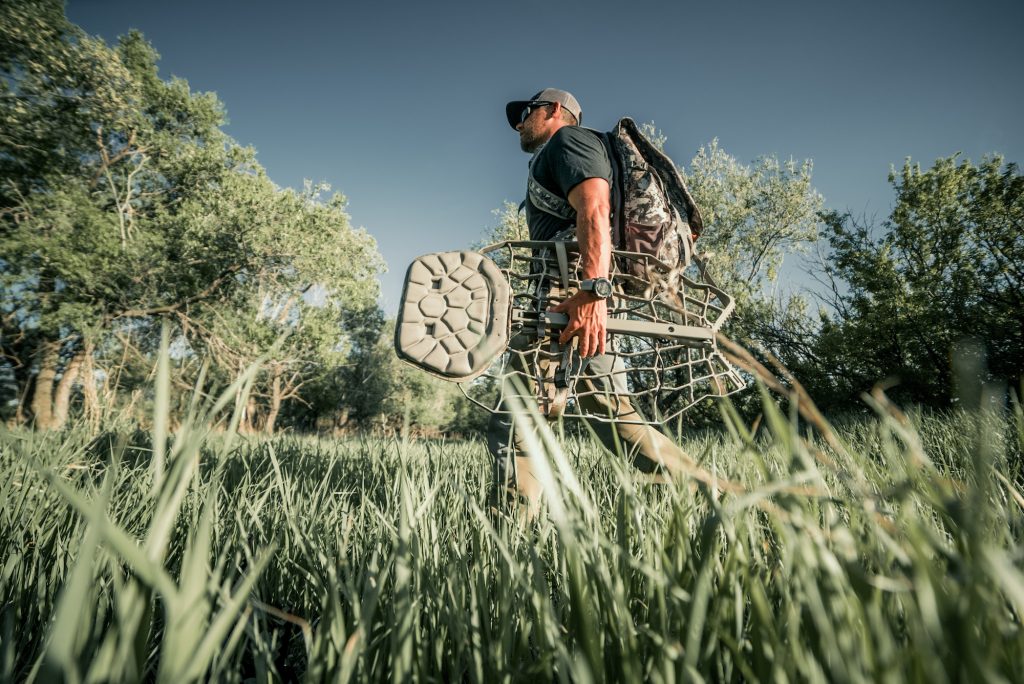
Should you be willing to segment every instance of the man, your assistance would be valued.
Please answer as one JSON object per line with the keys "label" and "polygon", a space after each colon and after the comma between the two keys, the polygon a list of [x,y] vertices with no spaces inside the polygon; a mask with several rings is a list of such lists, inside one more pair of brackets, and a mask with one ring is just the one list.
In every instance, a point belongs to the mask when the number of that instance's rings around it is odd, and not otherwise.
{"label": "man", "polygon": [[[548,87],[527,100],[509,102],[506,107],[507,122],[518,132],[522,150],[533,155],[530,165],[534,179],[547,191],[568,202],[576,212],[575,220],[562,219],[537,207],[527,197],[526,216],[531,240],[552,240],[557,234],[574,227],[579,248],[581,280],[608,279],[611,256],[610,220],[612,168],[603,141],[594,133],[579,126],[583,112],[573,94]],[[630,416],[639,417],[627,398],[621,358],[606,353],[607,300],[595,292],[580,290],[550,310],[568,315],[569,323],[560,335],[560,344],[569,344],[575,337],[586,366],[576,386],[580,408],[589,414],[612,415],[628,420]],[[663,434],[646,425],[591,421],[591,425],[607,449],[614,453],[618,444],[642,472],[649,473],[657,479],[692,470],[693,461]],[[488,446],[495,459],[496,485],[527,498],[530,514],[536,511],[540,489],[528,459],[522,424],[513,424],[512,415],[493,413],[488,429]],[[533,340],[519,338],[512,341],[513,348],[522,348]]]}

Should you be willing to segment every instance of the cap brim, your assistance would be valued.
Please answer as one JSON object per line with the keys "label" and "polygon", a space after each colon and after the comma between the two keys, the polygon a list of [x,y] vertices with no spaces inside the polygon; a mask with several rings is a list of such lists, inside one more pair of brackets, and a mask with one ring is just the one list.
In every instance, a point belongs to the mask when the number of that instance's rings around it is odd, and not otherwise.
{"label": "cap brim", "polygon": [[514,129],[520,122],[522,111],[534,100],[528,100],[524,101],[515,101],[509,102],[506,106],[506,114],[509,125]]}

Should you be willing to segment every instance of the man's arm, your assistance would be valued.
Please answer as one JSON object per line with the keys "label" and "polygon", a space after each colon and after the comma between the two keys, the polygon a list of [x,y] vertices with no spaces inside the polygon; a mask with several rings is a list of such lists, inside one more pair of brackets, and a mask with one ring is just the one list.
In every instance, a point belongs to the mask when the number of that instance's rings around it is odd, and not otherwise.
{"label": "man's arm", "polygon": [[[588,178],[569,190],[568,201],[577,213],[576,234],[580,252],[581,279],[608,278],[611,252],[610,223],[610,185],[604,178]],[[560,336],[560,343],[567,343],[574,337],[579,337],[579,352],[584,358],[605,352],[607,316],[607,301],[591,292],[580,291],[551,310],[555,312],[568,313],[569,323]]]}

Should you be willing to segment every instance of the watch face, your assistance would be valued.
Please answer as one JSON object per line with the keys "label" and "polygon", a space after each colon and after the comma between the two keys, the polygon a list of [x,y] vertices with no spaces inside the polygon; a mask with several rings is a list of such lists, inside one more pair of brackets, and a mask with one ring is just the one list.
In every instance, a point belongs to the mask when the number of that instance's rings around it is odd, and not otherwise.
{"label": "watch face", "polygon": [[603,298],[607,298],[611,296],[613,290],[611,282],[607,279],[603,278],[599,278],[594,281],[594,293]]}

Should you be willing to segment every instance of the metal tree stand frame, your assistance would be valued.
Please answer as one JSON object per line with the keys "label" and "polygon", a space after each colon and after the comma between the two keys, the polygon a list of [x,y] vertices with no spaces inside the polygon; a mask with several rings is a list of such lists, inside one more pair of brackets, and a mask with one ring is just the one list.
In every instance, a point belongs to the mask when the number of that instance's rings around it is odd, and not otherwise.
{"label": "metal tree stand frame", "polygon": [[521,241],[496,243],[477,252],[451,252],[421,256],[409,268],[396,330],[396,351],[402,359],[443,379],[457,382],[470,400],[492,412],[505,412],[505,395],[517,392],[514,385],[531,390],[539,408],[547,417],[582,417],[579,399],[598,392],[611,392],[627,399],[637,411],[626,416],[587,414],[591,420],[649,424],[667,423],[706,398],[725,396],[743,389],[747,383],[718,350],[716,335],[734,309],[733,299],[712,282],[703,259],[687,250],[685,265],[674,268],[647,254],[614,251],[610,276],[615,290],[607,305],[609,309],[606,372],[600,374],[569,345],[559,344],[558,335],[568,322],[568,316],[546,311],[578,290],[580,283],[578,244],[568,238],[551,241]]}

